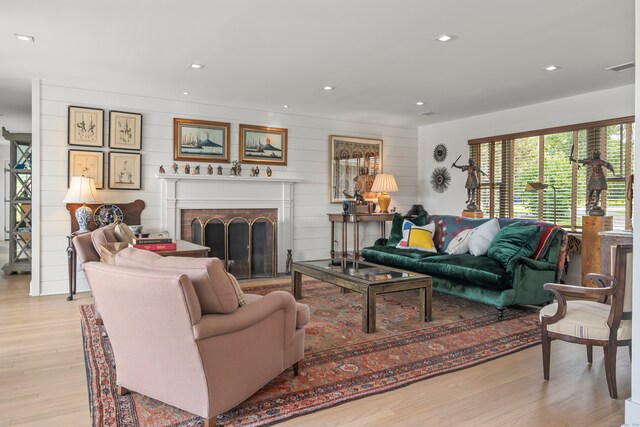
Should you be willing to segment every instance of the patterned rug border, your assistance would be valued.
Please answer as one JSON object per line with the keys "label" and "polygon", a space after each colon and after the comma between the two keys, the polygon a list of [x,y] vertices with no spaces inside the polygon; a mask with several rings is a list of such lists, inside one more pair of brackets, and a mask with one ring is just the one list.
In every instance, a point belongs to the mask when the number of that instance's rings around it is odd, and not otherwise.
{"label": "patterned rug border", "polygon": [[[288,401],[280,405],[278,413],[254,422],[239,423],[251,414],[259,413],[264,415],[264,406],[270,399],[258,401],[231,410],[219,416],[218,421],[227,426],[240,426],[257,427],[268,426],[353,401],[405,387],[417,382],[476,366],[526,349],[540,344],[540,330],[535,328],[527,331],[514,333],[477,344],[466,346],[448,353],[405,364],[396,365],[383,377],[380,370],[356,377],[359,383],[364,384],[387,379],[387,383],[321,402],[305,402],[305,407],[288,410]],[[115,388],[115,373],[107,363],[99,367],[93,358],[102,351],[101,328],[95,324],[93,305],[80,305],[84,355],[91,420],[94,426],[140,427],[132,396],[117,396],[114,389],[109,390],[107,384]],[[497,324],[495,315],[484,315],[469,319],[456,320],[442,325],[426,324],[419,329],[371,339],[341,347],[327,349],[305,354],[304,366],[311,366],[331,360],[340,360],[356,355],[363,355],[413,342],[424,341],[452,334],[461,329],[470,330]],[[306,400],[320,389],[331,392],[353,385],[338,381],[306,389],[299,393],[284,397],[292,403]],[[537,322],[537,311],[533,309],[511,310],[505,312],[503,323],[519,319]],[[203,418],[194,416],[166,427],[203,427]],[[243,288],[245,292],[283,289],[287,282]],[[99,391],[92,386],[100,383],[101,378],[108,381]],[[111,395],[110,404],[106,406],[102,396]],[[305,285],[322,282],[318,280],[305,280]],[[122,403],[129,409],[122,414],[119,407]],[[94,371],[98,373],[99,378],[93,379]],[[115,403],[118,398],[122,400],[120,404]],[[91,349],[99,353],[91,353]],[[441,359],[434,363],[433,359]],[[510,343],[513,347],[506,348]]]}

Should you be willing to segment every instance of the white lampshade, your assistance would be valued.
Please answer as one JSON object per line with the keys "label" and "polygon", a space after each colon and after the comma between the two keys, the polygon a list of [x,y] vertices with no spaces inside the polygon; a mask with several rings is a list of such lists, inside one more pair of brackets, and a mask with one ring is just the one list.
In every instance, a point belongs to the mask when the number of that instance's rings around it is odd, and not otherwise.
{"label": "white lampshade", "polygon": [[372,192],[397,192],[398,188],[395,180],[393,175],[389,174],[377,174],[371,189]]}
{"label": "white lampshade", "polygon": [[63,201],[65,203],[101,203],[97,198],[96,193],[95,179],[93,178],[81,176],[73,176],[71,179],[70,187],[66,196]]}

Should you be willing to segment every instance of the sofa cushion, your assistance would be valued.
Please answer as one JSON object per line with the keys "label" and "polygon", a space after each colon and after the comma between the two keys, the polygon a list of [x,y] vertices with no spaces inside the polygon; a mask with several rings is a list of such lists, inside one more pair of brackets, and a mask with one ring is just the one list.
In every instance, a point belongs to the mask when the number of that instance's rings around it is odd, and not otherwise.
{"label": "sofa cushion", "polygon": [[127,248],[115,254],[115,265],[137,268],[179,272],[188,276],[192,281],[202,309],[202,314],[226,314],[235,311],[239,306],[239,302],[233,282],[225,270],[222,261],[217,258],[163,257],[150,251],[131,248]]}
{"label": "sofa cushion", "polygon": [[463,254],[469,252],[469,240],[474,229],[465,229],[460,231],[457,235],[453,237],[446,249],[446,254]]}
{"label": "sofa cushion", "polygon": [[484,256],[476,256],[469,254],[457,254],[455,255],[436,255],[420,261],[414,261],[414,267],[417,272],[434,276],[444,277],[471,286],[477,286],[494,290],[501,290],[508,289],[512,287],[511,275],[507,272],[499,262],[491,258]]}
{"label": "sofa cushion", "polygon": [[538,244],[540,228],[539,226],[531,225],[525,226],[518,223],[515,223],[500,230],[493,240],[487,252],[487,256],[496,260],[505,268],[512,259],[517,256],[530,257],[534,254]]}
{"label": "sofa cushion", "polygon": [[120,242],[133,243],[134,237],[135,239],[135,234],[131,230],[127,224],[123,223],[118,223],[120,224],[115,225],[114,232],[116,239]]}
{"label": "sofa cushion", "polygon": [[116,224],[111,224],[106,226],[99,228],[91,232],[91,240],[95,249],[96,253],[100,254],[100,245],[106,243],[113,243],[118,241],[114,231]]}
{"label": "sofa cushion", "polygon": [[403,224],[403,237],[396,247],[399,249],[414,249],[429,252],[437,252],[433,242],[433,236],[435,229],[435,224],[431,223],[424,226],[417,226],[406,220]]}
{"label": "sofa cushion", "polygon": [[[396,247],[400,241],[403,237],[403,225],[405,220],[400,214],[396,213],[392,221],[392,225],[388,240],[386,246]],[[427,221],[427,217],[424,213],[414,218],[408,219],[411,223],[420,226],[426,225]]]}
{"label": "sofa cushion", "polygon": [[430,221],[435,223],[436,227],[434,239],[434,242],[439,252],[444,253],[453,239],[455,237],[464,230],[473,229],[488,221],[488,219],[471,219],[458,216],[442,215],[433,215],[429,217]]}
{"label": "sofa cushion", "polygon": [[378,264],[404,269],[408,269],[413,270],[416,266],[416,262],[429,257],[435,256],[438,254],[414,249],[398,249],[394,247],[384,246],[374,246],[370,247],[362,248],[361,254],[366,261]]}
{"label": "sofa cushion", "polygon": [[493,240],[500,230],[500,226],[497,219],[494,218],[475,228],[469,240],[469,252],[473,255],[478,256],[482,256],[486,254]]}

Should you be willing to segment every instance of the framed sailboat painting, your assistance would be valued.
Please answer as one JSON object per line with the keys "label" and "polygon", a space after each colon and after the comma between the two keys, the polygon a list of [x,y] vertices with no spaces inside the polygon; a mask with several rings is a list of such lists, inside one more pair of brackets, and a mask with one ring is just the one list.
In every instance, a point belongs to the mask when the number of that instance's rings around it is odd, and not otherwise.
{"label": "framed sailboat painting", "polygon": [[240,124],[239,129],[240,138],[239,143],[239,159],[241,163],[251,163],[287,166],[287,128],[282,128],[268,127]]}
{"label": "framed sailboat painting", "polygon": [[226,123],[209,121],[178,118],[174,118],[174,160],[179,160],[201,162],[206,162],[229,163],[229,144],[230,124]]}

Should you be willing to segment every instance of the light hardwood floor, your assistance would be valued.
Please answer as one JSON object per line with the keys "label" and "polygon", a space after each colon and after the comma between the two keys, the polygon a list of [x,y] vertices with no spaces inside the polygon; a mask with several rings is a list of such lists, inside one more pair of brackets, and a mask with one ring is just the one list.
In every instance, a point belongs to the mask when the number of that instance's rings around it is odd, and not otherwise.
{"label": "light hardwood floor", "polygon": [[[630,363],[626,347],[618,352],[618,400],[610,399],[607,391],[601,351],[594,351],[594,364],[590,368],[586,363],[586,352],[582,346],[554,342],[552,346],[551,380],[547,383],[542,378],[541,348],[537,346],[475,367],[423,381],[397,390],[348,403],[278,424],[282,426],[599,426],[620,426],[623,422],[624,400],[630,396]],[[28,297],[29,275],[17,276],[0,276],[0,426],[89,426],[89,417],[86,379],[83,359],[78,305],[92,302],[89,294],[79,294],[74,302],[66,302],[64,296]]]}

